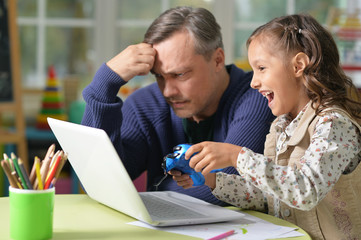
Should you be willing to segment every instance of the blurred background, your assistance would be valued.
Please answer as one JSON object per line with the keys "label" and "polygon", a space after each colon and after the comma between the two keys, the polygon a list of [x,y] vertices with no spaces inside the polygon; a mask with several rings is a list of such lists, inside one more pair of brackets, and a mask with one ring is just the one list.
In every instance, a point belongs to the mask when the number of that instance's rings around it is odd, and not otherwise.
{"label": "blurred background", "polygon": [[[352,78],[356,85],[361,88],[361,29],[360,18],[361,0],[356,0],[17,0],[16,8],[17,12],[16,23],[18,28],[20,60],[18,69],[21,73],[21,99],[26,127],[26,132],[25,136],[30,160],[35,155],[41,155],[55,139],[46,129],[37,129],[36,125],[44,102],[44,93],[51,77],[55,79],[63,96],[64,113],[72,122],[80,122],[84,105],[81,94],[82,89],[92,80],[94,74],[100,65],[120,52],[128,45],[141,42],[147,28],[156,17],[168,8],[184,5],[207,8],[215,15],[222,29],[227,63],[235,63],[242,68],[249,70],[245,41],[256,27],[276,17],[296,13],[309,13],[332,32],[338,45],[343,67]],[[124,98],[136,89],[154,81],[152,75],[135,78],[125,87],[120,90],[119,95]],[[11,125],[12,117],[2,113],[2,125]],[[52,75],[48,70],[52,67]]]}
{"label": "blurred background", "polygon": [[[356,18],[360,16],[360,1],[351,0],[101,0],[18,0],[18,21],[20,41],[22,85],[25,92],[24,107],[27,118],[30,124],[37,110],[35,105],[37,92],[46,86],[47,70],[50,65],[54,66],[59,80],[77,90],[72,89],[73,98],[80,98],[79,92],[91,81],[96,70],[101,64],[115,55],[129,45],[141,42],[146,29],[150,24],[160,13],[169,8],[181,5],[189,5],[197,7],[203,7],[213,12],[222,28],[227,59],[227,63],[235,62],[241,66],[247,67],[247,54],[244,42],[255,28],[271,19],[282,15],[305,12],[309,13],[336,34],[337,27],[346,24],[347,18]],[[133,86],[123,90],[122,94],[126,95],[139,85],[146,84],[153,81],[151,75],[132,82]],[[353,43],[352,39],[346,43],[340,42],[340,48],[345,48],[347,44],[354,44],[357,48],[357,37]],[[354,59],[361,62],[361,54]],[[345,55],[342,61],[347,61]],[[73,81],[78,83],[69,84]]]}

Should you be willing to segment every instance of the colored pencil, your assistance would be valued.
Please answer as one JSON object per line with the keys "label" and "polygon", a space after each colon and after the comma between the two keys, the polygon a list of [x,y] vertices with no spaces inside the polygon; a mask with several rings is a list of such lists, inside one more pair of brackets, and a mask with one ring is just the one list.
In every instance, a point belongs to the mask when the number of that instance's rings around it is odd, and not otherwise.
{"label": "colored pencil", "polygon": [[14,171],[13,163],[12,162],[9,157],[8,157],[6,153],[3,154],[5,160],[7,160],[10,166],[11,173],[13,171]]}
{"label": "colored pencil", "polygon": [[19,178],[15,170],[11,173],[13,176],[13,177],[16,181],[16,183],[19,189],[23,189],[23,188],[20,181],[19,182]]}
{"label": "colored pencil", "polygon": [[43,190],[43,184],[41,179],[40,166],[40,159],[37,157],[35,157],[34,163],[35,167],[36,175],[38,181],[38,185],[40,190]]}
{"label": "colored pencil", "polygon": [[19,159],[18,157],[18,164],[22,175],[28,188],[29,189],[33,189],[33,187],[31,183],[30,182],[29,176],[25,169],[23,162],[20,157]]}
{"label": "colored pencil", "polygon": [[236,232],[233,230],[226,232],[216,236],[208,239],[209,240],[219,240],[225,238],[234,234]]}
{"label": "colored pencil", "polygon": [[54,154],[55,148],[55,144],[52,144],[48,149],[46,154],[43,160],[51,158],[49,159],[51,159]]}
{"label": "colored pencil", "polygon": [[53,153],[51,153],[50,157],[46,158],[44,158],[44,160],[42,162],[40,170],[42,183],[45,184],[45,182],[49,169],[49,165],[50,167],[51,160]]}
{"label": "colored pencil", "polygon": [[16,172],[20,178],[21,183],[24,188],[25,189],[29,189],[27,185],[23,175],[21,171],[18,163],[17,158],[14,153],[11,153],[11,158],[14,164],[14,165]]}
{"label": "colored pencil", "polygon": [[[33,187],[36,179],[36,173],[35,164],[35,160],[36,156],[34,159],[34,163],[31,170],[29,178],[31,185],[32,183]],[[34,188],[35,190],[35,187]]]}
{"label": "colored pencil", "polygon": [[16,188],[18,188],[18,186],[16,182],[16,180],[12,174],[11,175],[11,170],[9,164],[7,160],[2,160],[1,163],[1,165],[4,171],[8,178],[9,182],[11,186],[11,187]]}
{"label": "colored pencil", "polygon": [[56,181],[59,177],[61,171],[65,164],[67,160],[67,155],[65,152],[62,156],[61,163],[60,161],[59,167],[58,167],[53,180],[52,183],[54,186],[56,182]]}
{"label": "colored pencil", "polygon": [[63,152],[64,151],[58,150],[52,158],[51,163],[50,163],[48,172],[46,176],[45,182],[47,181],[50,175],[50,172],[53,167],[54,167],[54,163],[56,162],[60,155],[60,160],[58,161],[61,161]]}
{"label": "colored pencil", "polygon": [[53,165],[49,171],[49,172],[46,182],[45,181],[44,189],[48,189],[55,175],[57,169],[61,161],[62,156],[60,155],[62,154],[59,154]]}

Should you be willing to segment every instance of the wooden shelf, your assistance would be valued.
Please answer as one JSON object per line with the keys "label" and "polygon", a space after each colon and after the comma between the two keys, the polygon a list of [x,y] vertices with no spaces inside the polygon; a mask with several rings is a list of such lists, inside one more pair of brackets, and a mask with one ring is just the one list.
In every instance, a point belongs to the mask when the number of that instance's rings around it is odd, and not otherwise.
{"label": "wooden shelf", "polygon": [[10,79],[10,84],[6,86],[12,86],[12,93],[11,98],[0,101],[0,116],[5,113],[10,112],[15,115],[13,122],[14,128],[7,131],[1,130],[0,133],[0,144],[11,144],[16,146],[16,154],[23,160],[25,168],[29,170],[26,138],[25,131],[25,119],[22,107],[21,91],[22,92],[21,86],[20,55],[18,31],[16,19],[17,19],[17,15],[16,11],[17,5],[17,0],[0,0],[3,2],[1,6],[6,6],[3,10],[3,18],[2,20],[7,21],[8,28],[2,28],[3,32],[0,33],[3,38],[7,39],[10,44],[2,46],[6,54],[1,58],[3,66],[1,69],[3,76],[7,76],[6,80]]}

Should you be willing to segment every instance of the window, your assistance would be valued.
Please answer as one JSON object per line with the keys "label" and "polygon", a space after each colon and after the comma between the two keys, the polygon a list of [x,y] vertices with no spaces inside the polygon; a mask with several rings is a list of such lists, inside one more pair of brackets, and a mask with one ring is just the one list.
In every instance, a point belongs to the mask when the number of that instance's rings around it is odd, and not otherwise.
{"label": "window", "polygon": [[233,54],[232,58],[240,67],[250,69],[247,60],[247,52],[245,44],[248,37],[257,27],[273,19],[273,18],[285,15],[299,13],[309,13],[318,20],[321,24],[325,24],[330,7],[338,7],[342,1],[332,0],[304,0],[300,1],[294,0],[272,0],[272,4],[266,0],[234,0],[234,19]]}
{"label": "window", "polygon": [[205,7],[210,9],[213,1],[199,0],[194,1],[180,0],[109,0],[105,1],[85,0],[18,0],[18,17],[21,51],[22,49],[21,65],[23,88],[28,89],[40,89],[45,86],[47,75],[47,66],[54,65],[59,79],[75,77],[86,83],[90,82],[94,73],[101,63],[110,58],[130,44],[141,42],[145,31],[149,25],[160,13],[169,8],[179,5],[188,5]]}
{"label": "window", "polygon": [[18,18],[22,59],[21,63],[22,69],[22,80],[24,88],[42,88],[45,86],[47,67],[52,65],[56,68],[57,76],[61,79],[69,76],[76,75],[80,78],[89,78],[92,71],[91,67],[94,60],[93,52],[94,18],[95,1],[91,0],[54,0],[50,1],[42,0],[18,0]]}

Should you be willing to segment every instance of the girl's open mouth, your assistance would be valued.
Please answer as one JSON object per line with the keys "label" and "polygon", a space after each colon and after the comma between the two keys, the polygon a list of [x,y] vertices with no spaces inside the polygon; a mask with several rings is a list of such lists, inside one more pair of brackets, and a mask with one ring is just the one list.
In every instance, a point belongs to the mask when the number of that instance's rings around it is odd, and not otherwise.
{"label": "girl's open mouth", "polygon": [[272,92],[265,92],[267,93],[263,93],[263,96],[267,98],[268,100],[268,104],[270,104],[274,98],[274,93]]}

